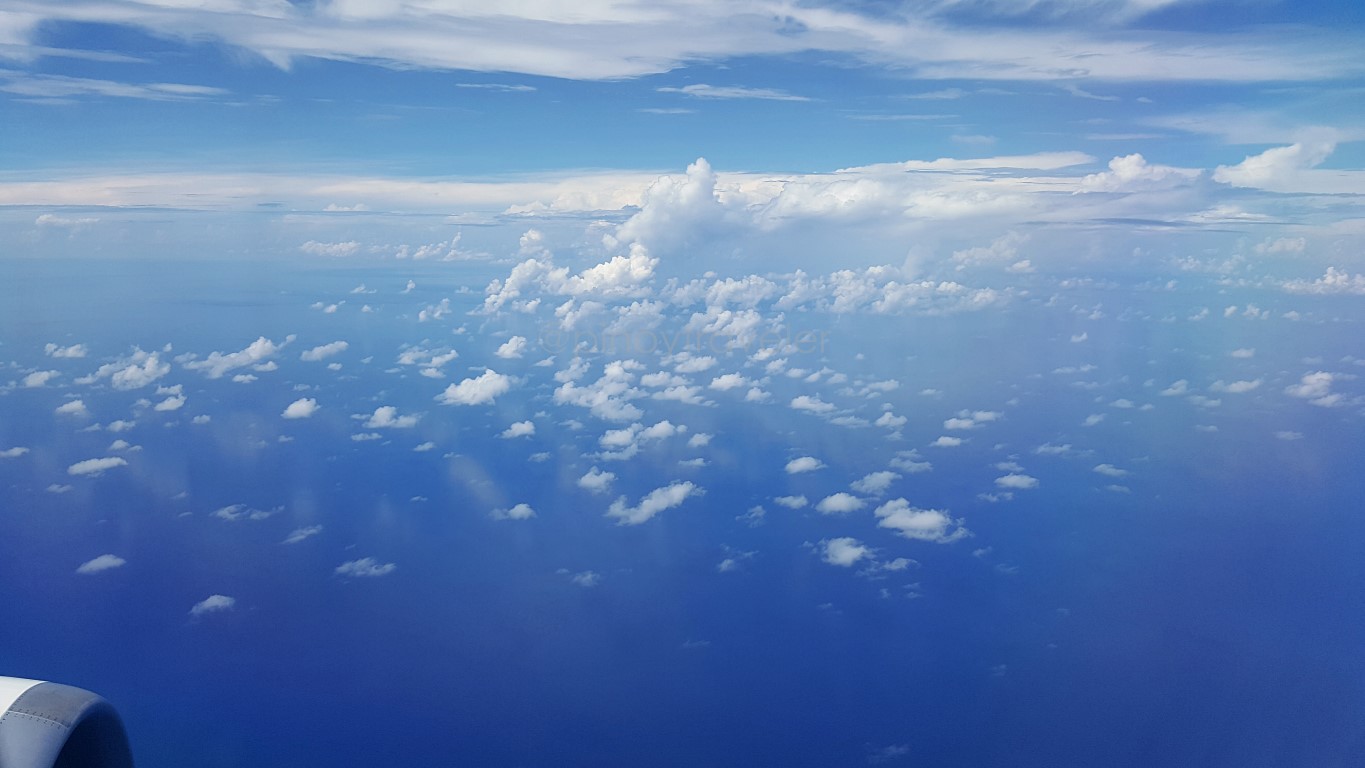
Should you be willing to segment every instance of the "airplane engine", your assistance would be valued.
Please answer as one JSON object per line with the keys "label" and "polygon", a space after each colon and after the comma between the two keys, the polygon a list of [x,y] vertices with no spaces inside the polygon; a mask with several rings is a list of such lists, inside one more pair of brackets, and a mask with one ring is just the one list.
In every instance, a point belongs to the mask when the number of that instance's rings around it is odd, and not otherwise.
{"label": "airplane engine", "polygon": [[0,768],[132,768],[132,758],[122,721],[112,705],[99,696],[84,690],[61,684],[0,676]]}

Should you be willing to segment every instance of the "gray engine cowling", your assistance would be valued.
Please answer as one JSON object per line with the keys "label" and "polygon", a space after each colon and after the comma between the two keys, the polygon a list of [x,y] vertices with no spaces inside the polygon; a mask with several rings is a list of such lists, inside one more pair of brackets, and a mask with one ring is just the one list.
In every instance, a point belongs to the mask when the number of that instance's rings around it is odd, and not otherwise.
{"label": "gray engine cowling", "polygon": [[131,768],[133,764],[126,734],[120,718],[113,706],[99,696],[81,689],[54,683],[0,676],[0,768]]}

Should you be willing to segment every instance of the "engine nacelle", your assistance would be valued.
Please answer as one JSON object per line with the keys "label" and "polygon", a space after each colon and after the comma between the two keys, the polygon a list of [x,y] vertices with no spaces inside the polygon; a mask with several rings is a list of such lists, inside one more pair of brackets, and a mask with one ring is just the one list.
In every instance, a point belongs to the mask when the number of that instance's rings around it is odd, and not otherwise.
{"label": "engine nacelle", "polygon": [[0,768],[131,768],[133,764],[126,734],[120,718],[111,704],[93,693],[61,684],[0,676]]}

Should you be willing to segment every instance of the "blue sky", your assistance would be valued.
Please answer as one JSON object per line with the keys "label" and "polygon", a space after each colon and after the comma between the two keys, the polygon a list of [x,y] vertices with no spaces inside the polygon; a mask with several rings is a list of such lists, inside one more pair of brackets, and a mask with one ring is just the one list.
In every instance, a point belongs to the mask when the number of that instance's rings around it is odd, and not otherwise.
{"label": "blue sky", "polygon": [[99,690],[123,711],[140,765],[846,765],[1339,765],[1359,754],[1365,699],[1362,548],[1365,244],[1365,14],[1357,4],[1156,0],[841,2],[474,2],[0,0],[0,671]]}

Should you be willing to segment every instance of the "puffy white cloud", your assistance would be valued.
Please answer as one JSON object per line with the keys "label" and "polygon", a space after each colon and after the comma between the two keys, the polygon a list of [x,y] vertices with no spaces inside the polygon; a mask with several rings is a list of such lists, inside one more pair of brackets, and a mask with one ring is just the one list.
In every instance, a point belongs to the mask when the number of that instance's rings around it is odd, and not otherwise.
{"label": "puffy white cloud", "polygon": [[127,461],[119,457],[107,457],[84,460],[74,463],[67,468],[68,474],[75,476],[92,475],[98,475],[107,470],[127,465]]}
{"label": "puffy white cloud", "polygon": [[835,410],[835,406],[823,401],[817,396],[813,396],[801,395],[794,398],[790,403],[790,407],[796,410],[807,411],[812,413],[821,414],[828,413]]}
{"label": "puffy white cloud", "polygon": [[121,567],[126,564],[126,560],[113,554],[104,554],[90,560],[77,567],[76,573],[84,575],[90,575]]}
{"label": "puffy white cloud", "polygon": [[791,496],[782,496],[774,498],[774,502],[781,506],[791,509],[800,509],[808,506],[809,502],[807,498],[803,495],[793,495]]}
{"label": "puffy white cloud", "polygon": [[880,495],[886,491],[894,481],[901,478],[901,474],[890,471],[877,471],[866,475],[852,484],[851,488],[856,492],[870,495]]}
{"label": "puffy white cloud", "polygon": [[587,369],[587,364],[576,358],[570,369],[558,373],[555,378],[562,384],[554,393],[554,401],[558,404],[571,404],[586,408],[595,416],[610,421],[632,421],[643,416],[643,411],[628,401],[644,396],[644,392],[633,386],[640,364],[632,360],[619,360],[608,362],[604,367],[602,376],[592,384],[582,385],[575,382]]}
{"label": "puffy white cloud", "polygon": [[399,415],[397,408],[393,406],[379,406],[369,417],[363,426],[369,429],[402,429],[414,427],[419,420],[419,416],[413,415]]}
{"label": "puffy white cloud", "polygon": [[1123,477],[1129,475],[1129,471],[1117,467],[1111,464],[1104,463],[1098,465],[1093,468],[1094,472],[1110,477]]}
{"label": "puffy white cloud", "polygon": [[169,363],[161,361],[157,352],[148,352],[135,348],[134,352],[127,357],[115,362],[104,365],[91,374],[76,381],[81,384],[91,383],[104,378],[109,378],[113,387],[119,390],[130,390],[145,386],[168,374],[171,368]]}
{"label": "puffy white cloud", "polygon": [[495,354],[499,357],[505,359],[516,359],[522,357],[528,345],[527,338],[517,335],[510,338],[497,349]]}
{"label": "puffy white cloud", "polygon": [[1338,376],[1332,373],[1323,371],[1317,371],[1302,375],[1299,384],[1288,386],[1285,391],[1289,396],[1309,400],[1310,404],[1326,407],[1334,406],[1340,403],[1342,396],[1338,393],[1331,393],[1331,388]]}
{"label": "puffy white cloud", "polygon": [[1178,396],[1186,394],[1189,392],[1188,381],[1184,379],[1180,379],[1173,383],[1168,387],[1159,393],[1163,396]]}
{"label": "puffy white cloud", "polygon": [[341,576],[370,578],[383,576],[391,573],[398,567],[393,563],[386,563],[382,564],[372,557],[365,557],[359,559],[345,562],[335,568],[334,573]]}
{"label": "puffy white cloud", "polygon": [[785,471],[789,474],[795,474],[813,471],[824,468],[826,465],[817,458],[809,456],[804,456],[789,461],[785,466]]}
{"label": "puffy white cloud", "polygon": [[1212,175],[1215,181],[1241,187],[1250,187],[1274,191],[1300,191],[1305,183],[1306,172],[1320,164],[1330,156],[1335,148],[1335,142],[1318,140],[1269,149],[1257,155],[1248,156],[1239,164],[1232,166],[1218,166]]}
{"label": "puffy white cloud", "polygon": [[1029,489],[1036,488],[1039,484],[1038,479],[1023,473],[1010,473],[1003,476],[996,478],[994,482],[997,487],[1008,489]]}
{"label": "puffy white cloud", "polygon": [[1087,176],[1080,181],[1080,190],[1084,192],[1123,192],[1167,188],[1187,183],[1197,178],[1202,173],[1197,169],[1186,169],[1148,163],[1142,155],[1136,153],[1125,156],[1115,157],[1108,163],[1109,171]]}
{"label": "puffy white cloud", "polygon": [[829,564],[844,567],[851,567],[862,559],[870,557],[874,554],[874,550],[853,537],[841,537],[822,541],[823,550],[822,555],[823,561]]}
{"label": "puffy white cloud", "polygon": [[22,380],[22,385],[27,388],[36,388],[45,386],[48,381],[61,375],[59,371],[52,370],[46,371],[35,371],[25,376]]}
{"label": "puffy white cloud", "polygon": [[897,498],[881,505],[873,512],[879,520],[879,527],[888,528],[907,538],[942,543],[949,543],[970,535],[960,519],[954,520],[944,511],[912,507],[905,498]]}
{"label": "puffy white cloud", "polygon": [[207,614],[227,611],[233,609],[236,604],[236,599],[232,597],[219,594],[215,594],[197,603],[190,609],[189,614],[194,617],[198,617]]}
{"label": "puffy white cloud", "polygon": [[299,246],[299,250],[310,255],[334,257],[350,257],[360,250],[360,243],[355,241],[335,242],[322,242],[310,240]]}
{"label": "puffy white cloud", "polygon": [[349,348],[349,343],[343,340],[340,340],[314,347],[301,353],[299,358],[303,361],[316,362],[337,355],[345,351]]}
{"label": "puffy white cloud", "polygon": [[729,373],[713,378],[708,388],[719,391],[727,391],[738,388],[749,386],[752,382],[742,375],[737,373]]}
{"label": "puffy white cloud", "polygon": [[500,436],[505,439],[510,439],[525,436],[535,435],[535,425],[532,421],[528,421],[515,422],[502,432]]}
{"label": "puffy white cloud", "polygon": [[299,419],[308,418],[318,411],[320,407],[316,399],[312,398],[300,398],[287,406],[281,414],[284,419]]}
{"label": "puffy white cloud", "polygon": [[87,357],[88,349],[84,344],[76,344],[65,347],[62,347],[54,343],[47,343],[44,348],[44,352],[48,357],[75,359]]}
{"label": "puffy white cloud", "polygon": [[590,470],[577,480],[577,485],[594,493],[600,493],[605,492],[616,477],[614,473],[607,471],[603,471],[594,465]]}
{"label": "puffy white cloud", "polygon": [[1287,281],[1283,284],[1283,289],[1291,293],[1325,295],[1338,294],[1365,295],[1365,274],[1353,274],[1330,265],[1322,277],[1312,281],[1299,279]]}
{"label": "puffy white cloud", "polygon": [[681,505],[688,497],[702,493],[702,489],[689,481],[676,481],[666,486],[657,488],[642,498],[636,506],[628,506],[624,496],[617,499],[609,508],[606,515],[617,520],[618,525],[637,525],[645,522],[661,512]]}
{"label": "puffy white cloud", "polygon": [[186,397],[182,395],[177,394],[167,397],[154,405],[154,410],[158,412],[169,412],[178,410],[184,406],[187,401]]}
{"label": "puffy white cloud", "polygon": [[939,437],[929,444],[934,447],[956,447],[961,446],[964,442],[962,438],[944,435]]}
{"label": "puffy white cloud", "polygon": [[323,529],[323,525],[312,525],[298,528],[288,534],[282,542],[284,544],[296,544],[321,533]]}
{"label": "puffy white cloud", "polygon": [[28,453],[30,449],[26,447],[18,446],[0,450],[0,459],[16,458],[24,455]]}
{"label": "puffy white cloud", "polygon": [[283,344],[278,344],[262,336],[242,350],[230,353],[212,352],[204,360],[186,360],[183,364],[186,369],[202,371],[209,379],[217,379],[236,369],[261,363],[276,355],[281,349],[293,340],[294,336],[288,336]]}
{"label": "puffy white cloud", "polygon": [[496,520],[524,520],[536,517],[536,514],[532,507],[524,503],[519,503],[509,509],[495,509],[489,515]]}
{"label": "puffy white cloud", "polygon": [[451,384],[436,399],[444,405],[480,405],[492,403],[499,396],[510,390],[512,382],[510,377],[489,369],[477,377],[464,379],[459,384]]}
{"label": "puffy white cloud", "polygon": [[839,492],[826,497],[816,504],[815,508],[822,514],[831,515],[844,514],[861,509],[867,504],[861,499],[845,492]]}

